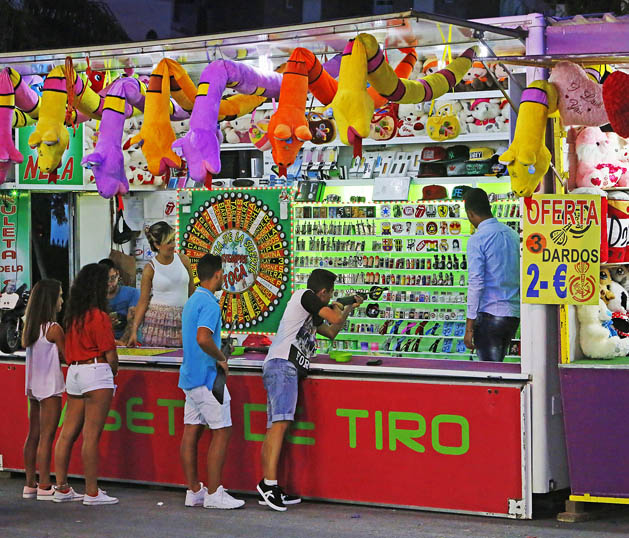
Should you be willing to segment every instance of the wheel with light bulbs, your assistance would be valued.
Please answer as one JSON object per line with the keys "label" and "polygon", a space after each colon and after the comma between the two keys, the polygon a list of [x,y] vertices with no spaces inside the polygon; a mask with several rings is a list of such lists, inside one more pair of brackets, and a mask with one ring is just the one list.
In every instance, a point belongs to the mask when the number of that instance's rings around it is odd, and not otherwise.
{"label": "wheel with light bulbs", "polygon": [[251,189],[245,191],[200,191],[194,193],[189,213],[185,214],[180,206],[180,250],[190,258],[195,276],[197,263],[206,253],[222,256],[224,276],[223,287],[217,295],[222,312],[224,329],[239,332],[275,332],[283,309],[275,316],[276,310],[286,302],[290,293],[290,235],[288,219],[280,220],[278,189]]}

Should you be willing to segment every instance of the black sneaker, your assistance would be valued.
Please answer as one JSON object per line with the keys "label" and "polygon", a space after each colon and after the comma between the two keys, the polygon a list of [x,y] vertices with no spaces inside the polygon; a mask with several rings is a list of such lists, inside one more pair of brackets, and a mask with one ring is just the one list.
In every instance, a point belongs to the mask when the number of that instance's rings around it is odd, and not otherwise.
{"label": "black sneaker", "polygon": [[[301,503],[302,499],[298,496],[286,494],[281,486],[277,486],[280,492],[282,501],[284,505],[288,506],[289,505],[293,505]],[[263,505],[267,503],[265,501],[261,496],[258,501],[259,505]]]}
{"label": "black sneaker", "polygon": [[264,479],[262,479],[257,486],[257,490],[260,494],[262,498],[262,502],[267,505],[272,509],[278,511],[286,511],[287,509],[282,499],[282,489],[277,485],[269,486],[264,483]]}

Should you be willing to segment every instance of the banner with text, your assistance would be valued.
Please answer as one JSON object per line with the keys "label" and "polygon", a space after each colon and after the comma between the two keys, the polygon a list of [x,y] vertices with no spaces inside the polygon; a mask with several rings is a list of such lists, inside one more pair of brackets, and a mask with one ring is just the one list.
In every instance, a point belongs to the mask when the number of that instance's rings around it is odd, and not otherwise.
{"label": "banner with text", "polygon": [[[520,386],[466,382],[421,383],[418,379],[388,380],[310,377],[302,382],[295,420],[287,432],[278,479],[289,490],[311,498],[507,515],[511,499],[524,499],[521,416],[522,390]],[[117,388],[100,443],[99,477],[147,483],[182,485],[186,482],[178,456],[183,428],[185,394],[177,386],[178,370],[123,366],[116,378]],[[253,492],[262,475],[260,452],[266,429],[266,395],[260,373],[245,373],[233,369],[227,381],[231,397],[233,431],[223,475],[223,485],[232,490]],[[24,395],[25,365],[13,363],[0,368],[0,408],[0,433],[0,452],[5,470],[23,470],[23,444],[28,430],[27,399]],[[204,435],[198,450],[199,479],[206,481],[205,463],[210,433]],[[80,441],[75,443],[69,473],[82,474]]]}
{"label": "banner with text", "polygon": [[70,140],[60,164],[57,170],[58,178],[54,179],[38,170],[38,153],[36,148],[31,148],[28,143],[29,136],[34,131],[35,126],[20,128],[17,132],[17,143],[20,153],[24,156],[24,160],[18,167],[17,183],[22,187],[42,185],[51,190],[64,189],[75,189],[84,184],[81,162],[83,154],[83,126],[79,123],[74,134],[69,127]]}
{"label": "banner with text", "polygon": [[29,192],[5,191],[0,196],[0,217],[2,221],[2,231],[0,243],[0,290],[14,282],[16,288],[25,283],[30,288],[30,196]]}
{"label": "banner with text", "polygon": [[523,235],[524,241],[522,278],[523,288],[522,299],[523,303],[546,304],[598,304],[599,294],[600,249],[601,237],[601,207],[600,196],[592,195],[536,195],[525,200]]}

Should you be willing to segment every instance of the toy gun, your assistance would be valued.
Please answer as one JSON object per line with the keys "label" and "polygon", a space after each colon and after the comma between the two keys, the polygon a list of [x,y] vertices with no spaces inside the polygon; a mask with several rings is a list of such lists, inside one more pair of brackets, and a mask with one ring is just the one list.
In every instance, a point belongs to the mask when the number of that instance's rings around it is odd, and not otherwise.
{"label": "toy gun", "polygon": [[366,299],[368,298],[375,301],[379,299],[382,296],[383,292],[389,289],[386,287],[376,286],[372,286],[368,292],[358,292],[350,296],[340,298],[335,301],[345,306],[349,305],[354,304],[355,300],[355,296],[360,296]]}

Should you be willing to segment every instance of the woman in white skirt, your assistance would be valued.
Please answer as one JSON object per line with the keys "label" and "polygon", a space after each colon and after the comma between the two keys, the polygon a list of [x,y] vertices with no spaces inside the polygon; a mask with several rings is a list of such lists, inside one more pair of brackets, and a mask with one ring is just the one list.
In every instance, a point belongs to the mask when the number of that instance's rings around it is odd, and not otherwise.
{"label": "woman in white skirt", "polygon": [[175,230],[166,222],[160,221],[147,228],[145,231],[151,250],[157,254],[144,268],[141,284],[140,297],[136,309],[128,345],[133,347],[138,341],[138,332],[141,327],[141,341],[143,345],[153,347],[182,347],[181,320],[183,308],[188,298],[195,290],[191,265],[188,257],[175,251]]}
{"label": "woman in white skirt", "polygon": [[[26,311],[22,343],[26,350],[26,394],[29,404],[29,431],[24,447],[24,459],[26,474],[26,484],[23,489],[23,499],[53,500],[54,492],[50,477],[50,467],[53,442],[59,421],[62,407],[62,395],[65,389],[64,378],[61,368],[64,350],[64,330],[55,321],[63,303],[61,283],[57,280],[45,279],[35,284],[29,299]],[[39,469],[39,484],[36,480],[36,469]]]}

